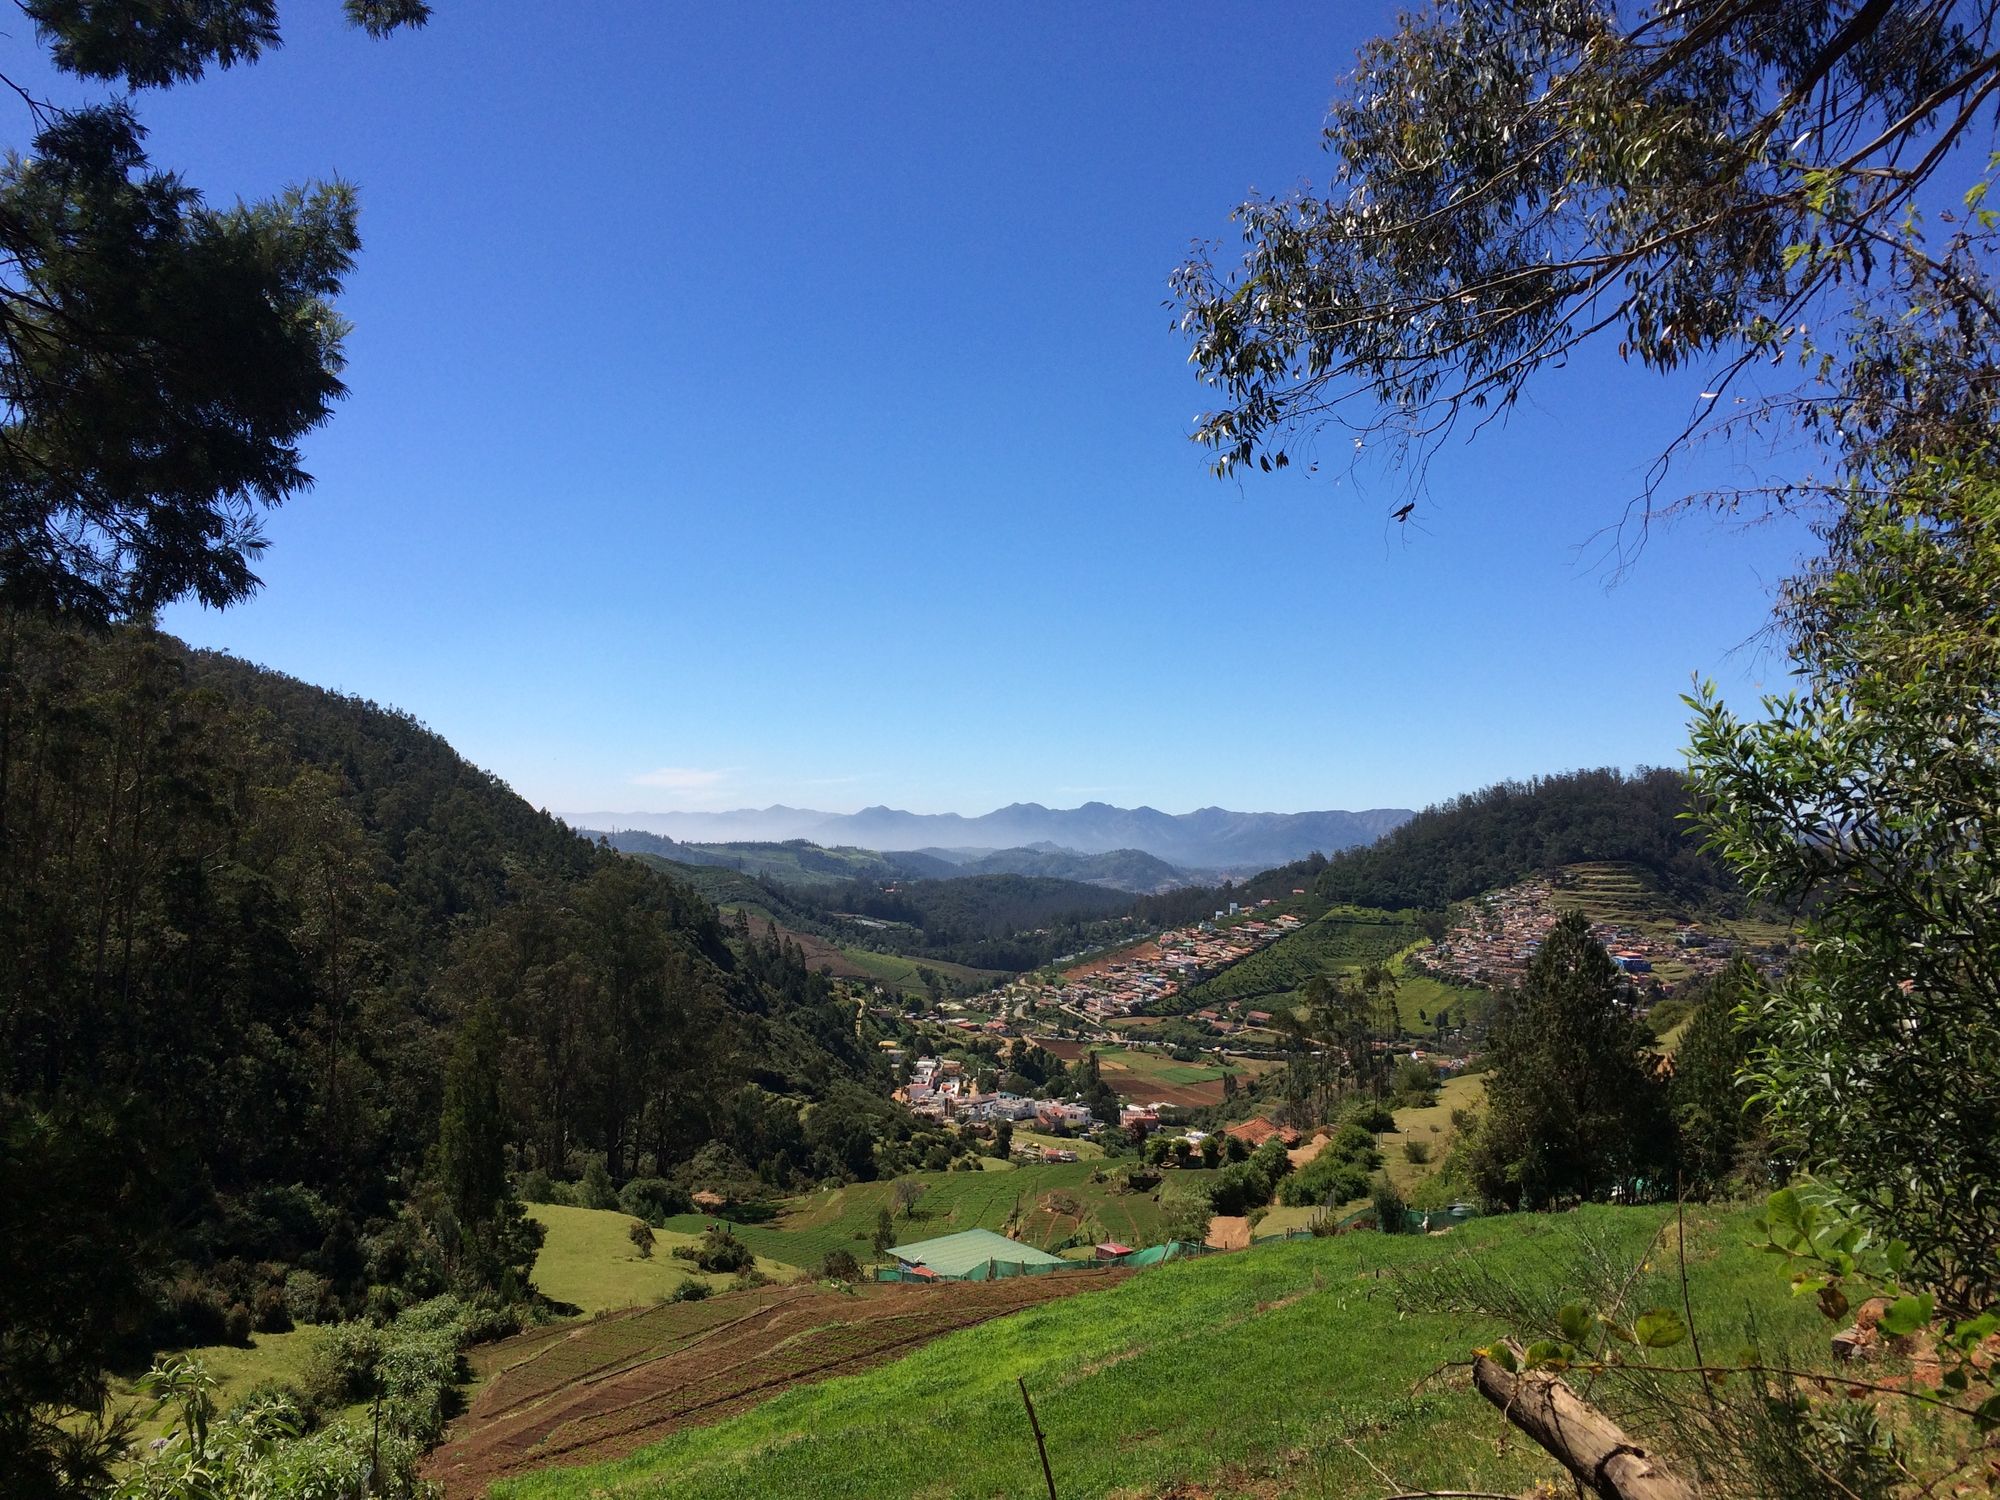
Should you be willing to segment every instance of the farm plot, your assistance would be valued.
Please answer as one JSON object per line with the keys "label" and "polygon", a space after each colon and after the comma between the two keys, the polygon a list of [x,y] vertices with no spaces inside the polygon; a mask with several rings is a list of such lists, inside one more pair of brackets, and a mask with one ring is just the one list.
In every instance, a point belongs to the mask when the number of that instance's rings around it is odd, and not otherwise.
{"label": "farm plot", "polygon": [[817,1285],[768,1288],[597,1319],[554,1339],[538,1334],[497,1346],[485,1358],[496,1372],[426,1464],[426,1476],[441,1483],[449,1500],[483,1494],[493,1481],[528,1470],[593,1463],[632,1452],[683,1428],[719,1420],[803,1384],[871,1368],[944,1334],[1077,1292],[1107,1288],[1132,1272],[1088,1269],[1056,1275],[934,1287],[868,1284],[844,1289]]}
{"label": "farm plot", "polygon": [[1183,992],[1173,1003],[1173,1009],[1190,1011],[1203,1006],[1289,994],[1317,975],[1350,971],[1374,961],[1386,962],[1422,936],[1415,923],[1391,913],[1339,907]]}
{"label": "farm plot", "polygon": [[[912,1215],[894,1214],[894,1229],[901,1242],[981,1227],[1045,1249],[1075,1234],[1092,1217],[1109,1233],[1137,1246],[1160,1242],[1159,1208],[1150,1194],[1121,1192],[1114,1181],[1092,1182],[1102,1163],[1081,1162],[1022,1166],[1006,1173],[962,1172],[913,1174],[926,1188]],[[831,1250],[847,1250],[865,1262],[872,1258],[872,1242],[881,1209],[892,1206],[891,1182],[857,1184],[789,1201],[769,1223],[732,1224],[732,1231],[760,1257],[799,1267],[816,1268]],[[667,1229],[692,1234],[711,1221],[695,1215],[668,1219]],[[1175,1174],[1194,1180],[1204,1175],[1197,1170]]]}

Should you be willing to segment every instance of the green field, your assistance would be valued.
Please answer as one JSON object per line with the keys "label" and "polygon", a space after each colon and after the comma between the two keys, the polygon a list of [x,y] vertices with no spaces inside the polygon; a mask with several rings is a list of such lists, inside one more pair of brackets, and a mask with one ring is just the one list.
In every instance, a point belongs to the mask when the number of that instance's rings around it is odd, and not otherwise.
{"label": "green field", "polygon": [[1183,992],[1173,1003],[1178,1010],[1192,1010],[1206,1006],[1288,996],[1319,975],[1353,971],[1371,962],[1386,962],[1421,937],[1413,921],[1391,913],[1340,906]]}
{"label": "green field", "polygon": [[[176,1350],[198,1361],[220,1382],[214,1394],[218,1410],[224,1411],[258,1385],[271,1380],[299,1384],[311,1346],[320,1333],[317,1328],[303,1327],[283,1332],[254,1334],[250,1345],[212,1345]],[[120,1377],[112,1381],[109,1411],[130,1413],[135,1419],[134,1435],[142,1443],[161,1436],[174,1418],[170,1412],[148,1417],[152,1401],[136,1392],[132,1377]],[[167,1357],[164,1350],[153,1357],[157,1360]]]}
{"label": "green field", "polygon": [[[1094,1217],[1109,1235],[1139,1247],[1164,1240],[1156,1193],[1120,1193],[1111,1182],[1091,1182],[1101,1163],[1080,1161],[1073,1163],[1022,1165],[1010,1171],[913,1173],[927,1187],[913,1217],[894,1216],[898,1241],[912,1241],[977,1227],[1005,1233],[1044,1249],[1076,1232],[1085,1219]],[[761,1258],[803,1268],[816,1268],[830,1251],[847,1250],[865,1262],[873,1258],[872,1242],[880,1209],[891,1204],[891,1182],[857,1183],[785,1202],[771,1222],[738,1224],[733,1231]],[[709,1220],[694,1214],[667,1220],[668,1228],[681,1234],[697,1233]],[[1196,1169],[1169,1173],[1169,1181],[1204,1181],[1212,1174]]]}
{"label": "green field", "polygon": [[[1036,1496],[1043,1483],[1015,1381],[1021,1378],[1034,1398],[1059,1493],[1067,1496],[1257,1494],[1343,1497],[1428,1488],[1516,1493],[1557,1473],[1531,1441],[1503,1441],[1506,1425],[1448,1366],[1504,1330],[1482,1319],[1398,1306],[1398,1278],[1461,1255],[1560,1301],[1593,1251],[1612,1250],[1619,1264],[1636,1266],[1673,1222],[1673,1210],[1588,1208],[1570,1214],[1481,1220],[1437,1238],[1366,1235],[1288,1242],[1147,1271],[1109,1290],[1083,1293],[946,1337],[878,1370],[805,1387],[712,1426],[688,1429],[625,1460],[578,1471],[549,1470],[496,1488],[504,1500],[727,1500],[731,1497]],[[1688,1295],[1704,1331],[1733,1347],[1753,1310],[1766,1350],[1824,1336],[1809,1300],[1791,1298],[1771,1259],[1748,1248],[1747,1214],[1689,1213]],[[1674,1257],[1656,1255],[1634,1281],[1628,1305],[1679,1307]]]}
{"label": "green field", "polygon": [[1016,1148],[1030,1145],[1074,1151],[1081,1161],[1093,1161],[1102,1159],[1104,1154],[1102,1147],[1086,1139],[1075,1137],[1061,1137],[1024,1129],[1017,1125],[1014,1130],[1012,1138]]}
{"label": "green field", "polygon": [[1449,1010],[1457,1023],[1485,1012],[1491,998],[1486,990],[1451,984],[1426,975],[1399,974],[1396,1002],[1399,1023],[1405,1033],[1422,1037],[1433,1032],[1435,1018],[1441,1010]]}
{"label": "green field", "polygon": [[[674,1248],[694,1244],[707,1221],[694,1218],[692,1231],[658,1230],[653,1256],[641,1259],[628,1235],[634,1217],[622,1212],[533,1203],[526,1208],[529,1216],[545,1226],[546,1238],[533,1270],[533,1282],[548,1298],[577,1306],[584,1314],[649,1304],[671,1295],[684,1280],[697,1280],[717,1290],[730,1284],[731,1275],[706,1275],[671,1253]],[[759,1269],[781,1280],[797,1274],[790,1264],[760,1258]]]}

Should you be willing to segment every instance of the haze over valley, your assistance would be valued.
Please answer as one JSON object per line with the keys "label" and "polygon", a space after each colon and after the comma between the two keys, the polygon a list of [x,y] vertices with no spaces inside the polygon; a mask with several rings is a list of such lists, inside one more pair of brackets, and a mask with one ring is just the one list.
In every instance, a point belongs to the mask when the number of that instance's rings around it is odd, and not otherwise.
{"label": "haze over valley", "polygon": [[683,843],[779,842],[797,839],[883,851],[922,851],[955,864],[972,864],[1003,851],[1025,850],[1088,855],[1135,849],[1192,876],[1245,873],[1374,841],[1413,815],[1408,808],[1284,813],[1245,813],[1210,807],[1176,816],[1145,807],[1128,810],[1092,801],[1071,810],[1018,802],[982,815],[914,814],[878,805],[850,814],[832,814],[780,806],[724,812],[588,812],[566,815],[573,827],[606,832],[637,831],[666,835]]}

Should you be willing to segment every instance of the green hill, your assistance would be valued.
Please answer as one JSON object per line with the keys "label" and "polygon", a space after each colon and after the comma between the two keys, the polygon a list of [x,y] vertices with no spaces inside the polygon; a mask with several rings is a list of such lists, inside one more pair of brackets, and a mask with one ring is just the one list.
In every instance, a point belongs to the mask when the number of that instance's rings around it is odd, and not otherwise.
{"label": "green hill", "polygon": [[1684,776],[1672,770],[1643,770],[1632,776],[1604,768],[1498,784],[1424,810],[1372,846],[1336,854],[1317,875],[1317,891],[1324,900],[1393,908],[1443,909],[1446,905],[1567,865],[1608,860],[1645,867],[1680,900],[1695,904],[1741,904],[1736,884],[1717,860],[1699,850],[1700,838],[1684,817],[1692,809]]}
{"label": "green hill", "polygon": [[[1441,1238],[1360,1235],[1265,1245],[1245,1252],[1173,1264],[939,1338],[909,1356],[862,1374],[797,1387],[748,1411],[681,1431],[620,1461],[571,1470],[553,1467],[495,1486],[498,1500],[723,1500],[767,1496],[1040,1495],[1042,1479],[1016,1379],[1033,1395],[1059,1494],[1073,1496],[1251,1494],[1360,1495],[1429,1488],[1515,1493],[1558,1473],[1528,1440],[1501,1441],[1505,1423],[1448,1368],[1504,1330],[1486,1318],[1441,1310],[1443,1295],[1423,1291],[1426,1272],[1469,1260],[1548,1307],[1587,1291],[1590,1264],[1636,1267],[1673,1220],[1673,1210],[1586,1208],[1568,1215],[1475,1221]],[[1769,1258],[1747,1248],[1747,1215],[1689,1211],[1686,1297],[1705,1329],[1734,1348],[1750,1315],[1767,1351],[1819,1327],[1808,1299],[1792,1299]],[[1673,1257],[1656,1256],[1625,1291],[1628,1307],[1682,1306]],[[801,1332],[788,1347],[790,1377],[813,1364],[813,1333]],[[587,1350],[565,1352],[580,1369],[588,1366]],[[958,1288],[924,1289],[943,1300]],[[1684,1362],[1685,1346],[1661,1357]]]}
{"label": "green hill", "polygon": [[[714,1138],[783,1180],[808,1174],[816,1147],[798,1129],[798,1103],[885,1076],[853,1009],[788,946],[736,942],[697,891],[590,844],[469,763],[413,718],[135,628],[90,635],[10,616],[0,705],[0,1122],[8,1138],[0,1273],[57,1301],[74,1278],[89,1285],[92,1343],[213,1342],[233,1319],[280,1325],[287,1268],[304,1266],[324,1284],[329,1314],[437,1285],[447,1253],[419,1192],[439,1134],[444,1065],[467,1017],[485,1015],[499,1031],[501,1125],[522,1166],[570,1172],[574,1153],[602,1153],[614,1178],[671,1167]],[[39,1261],[52,1222],[69,1226],[61,1267]]]}

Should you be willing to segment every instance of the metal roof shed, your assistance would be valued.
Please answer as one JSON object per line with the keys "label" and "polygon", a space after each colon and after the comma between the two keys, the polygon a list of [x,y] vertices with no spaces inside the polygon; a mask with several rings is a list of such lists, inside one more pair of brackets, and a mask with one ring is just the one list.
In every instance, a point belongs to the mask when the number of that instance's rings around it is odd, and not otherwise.
{"label": "metal roof shed", "polygon": [[923,1266],[943,1278],[958,1278],[980,1270],[992,1262],[1005,1266],[1063,1266],[1068,1264],[1058,1257],[985,1229],[974,1229],[891,1248],[890,1254],[905,1267]]}

